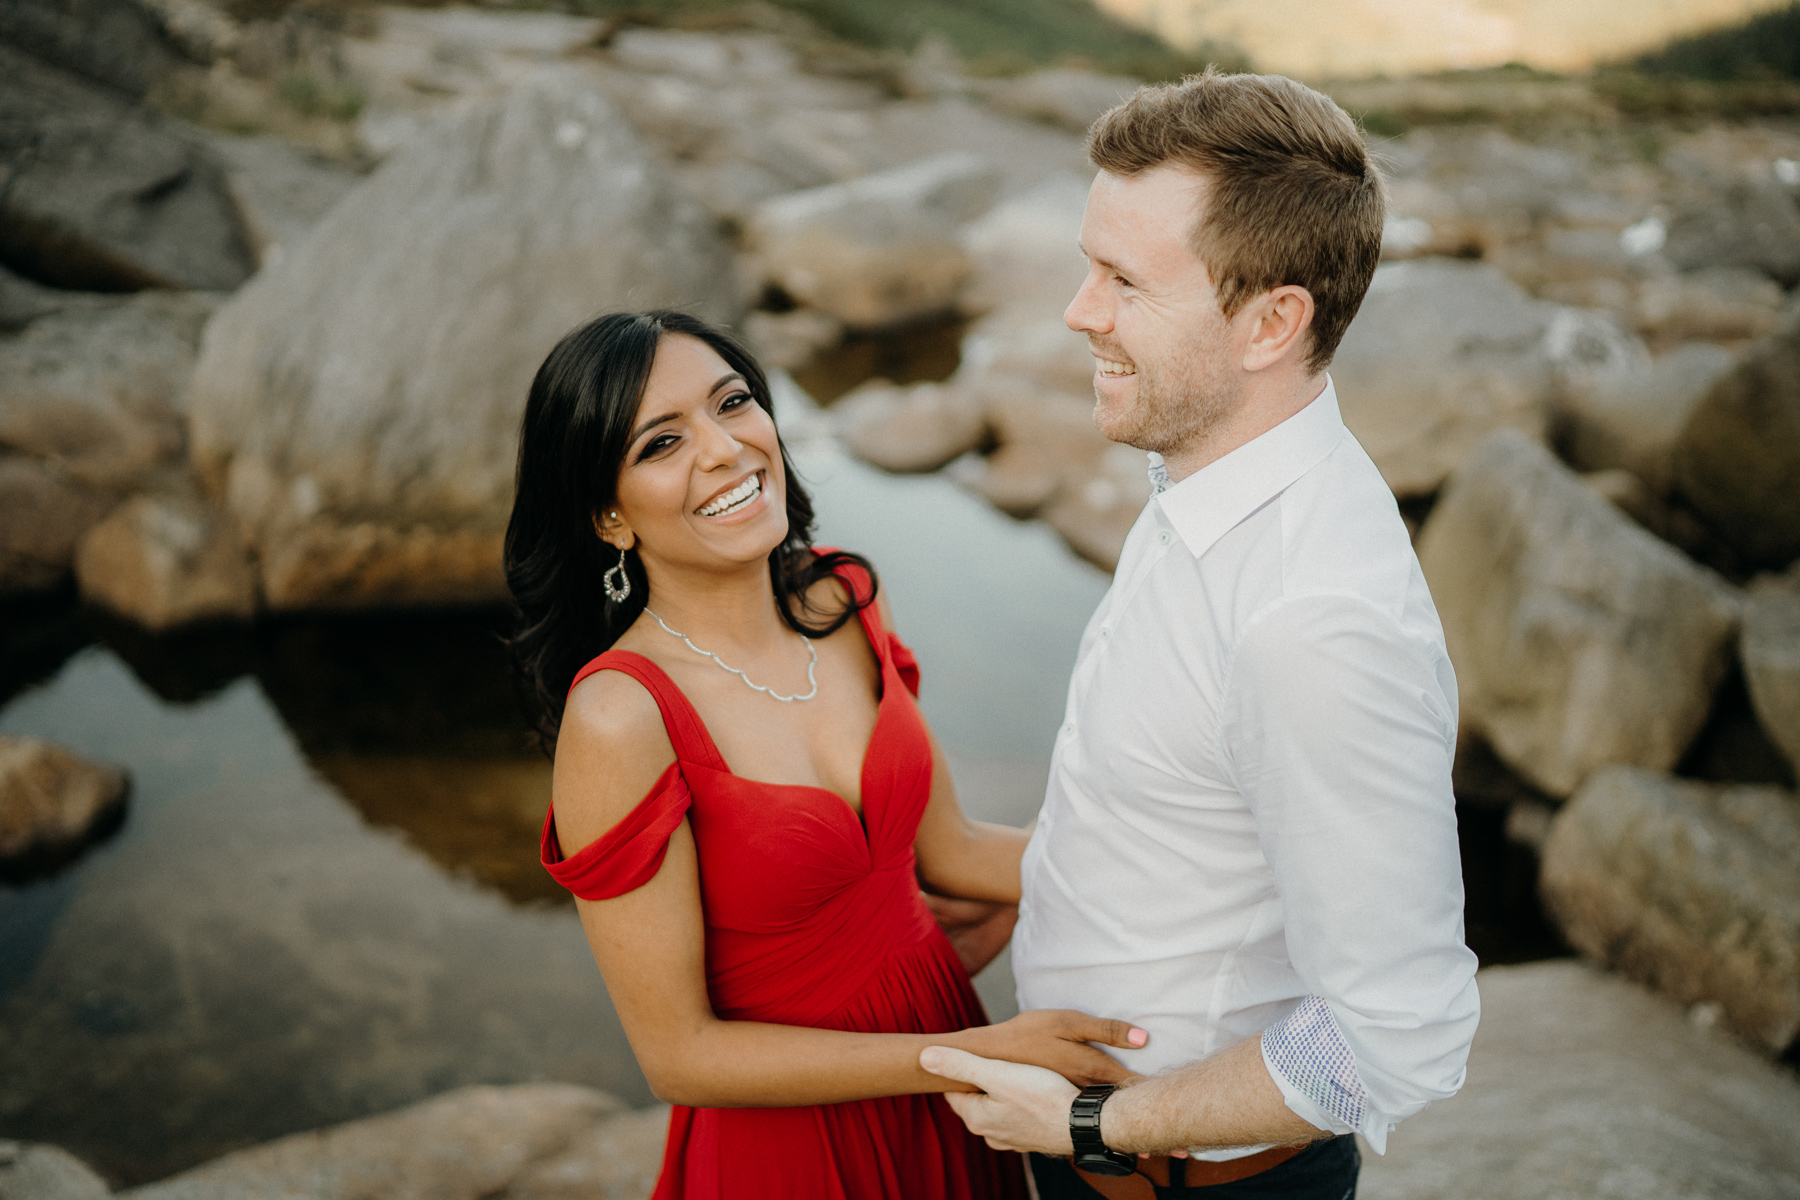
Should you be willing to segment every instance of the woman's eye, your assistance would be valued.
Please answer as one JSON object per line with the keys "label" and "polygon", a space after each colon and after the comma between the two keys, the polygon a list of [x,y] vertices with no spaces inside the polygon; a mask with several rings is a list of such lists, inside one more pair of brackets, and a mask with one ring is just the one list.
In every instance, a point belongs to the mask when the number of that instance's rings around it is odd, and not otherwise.
{"label": "woman's eye", "polygon": [[726,397],[720,406],[720,412],[727,412],[741,407],[745,404],[753,401],[753,397],[748,392],[737,392]]}
{"label": "woman's eye", "polygon": [[1115,282],[1122,286],[1127,287],[1132,286],[1130,281],[1124,277],[1116,274],[1114,276]]}
{"label": "woman's eye", "polygon": [[644,446],[638,458],[642,461],[659,454],[675,444],[678,439],[671,435],[661,435],[653,439]]}

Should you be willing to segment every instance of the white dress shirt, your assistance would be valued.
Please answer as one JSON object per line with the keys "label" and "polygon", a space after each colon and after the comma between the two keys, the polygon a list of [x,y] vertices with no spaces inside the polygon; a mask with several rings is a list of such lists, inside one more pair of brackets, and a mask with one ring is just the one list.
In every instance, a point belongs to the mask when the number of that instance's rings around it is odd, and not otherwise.
{"label": "white dress shirt", "polygon": [[[1301,413],[1152,498],[1129,534],[1112,585],[1083,634],[1042,814],[1024,857],[1023,904],[1012,956],[1022,1008],[1069,1008],[1134,1021],[1152,1033],[1145,1049],[1108,1052],[1143,1074],[1183,1066],[1260,1033],[1264,1059],[1292,1111],[1323,1130],[1362,1133],[1379,1152],[1395,1122],[1459,1090],[1479,1010],[1474,956],[1463,943],[1463,898],[1451,772],[1458,720],[1456,687],[1436,612],[1389,488],[1341,419],[1331,382]],[[1229,1159],[1258,1147],[1204,1153]]]}

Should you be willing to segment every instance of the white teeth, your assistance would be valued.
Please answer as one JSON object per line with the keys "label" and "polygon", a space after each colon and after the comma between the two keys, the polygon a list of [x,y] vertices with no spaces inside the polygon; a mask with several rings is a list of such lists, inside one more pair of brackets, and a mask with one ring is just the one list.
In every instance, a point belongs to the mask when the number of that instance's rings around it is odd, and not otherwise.
{"label": "white teeth", "polygon": [[753,475],[742,484],[712,501],[698,510],[699,514],[705,516],[723,515],[741,508],[755,499],[760,493],[762,484],[760,472]]}
{"label": "white teeth", "polygon": [[1125,376],[1135,374],[1135,367],[1125,363],[1102,359],[1096,357],[1095,360],[1099,373],[1106,376]]}

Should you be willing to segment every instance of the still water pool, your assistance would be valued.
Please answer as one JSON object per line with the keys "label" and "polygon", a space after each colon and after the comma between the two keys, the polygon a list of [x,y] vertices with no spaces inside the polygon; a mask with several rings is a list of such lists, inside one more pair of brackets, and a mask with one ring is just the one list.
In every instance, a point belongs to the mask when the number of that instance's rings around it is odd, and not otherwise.
{"label": "still water pool", "polygon": [[[153,640],[69,613],[47,618],[82,645],[0,709],[0,732],[40,734],[131,770],[134,791],[124,828],[54,878],[0,887],[0,1135],[62,1143],[122,1185],[154,1179],[242,1144],[395,1107],[461,1084],[553,1079],[592,1084],[640,1104],[649,1100],[569,904],[536,865],[537,837],[548,793],[548,768],[525,735],[497,638],[500,613],[295,618]],[[900,630],[922,660],[924,710],[945,746],[966,805],[984,818],[1023,824],[1036,809],[1080,631],[1108,582],[1042,526],[1013,522],[943,479],[885,477],[815,438],[797,453],[821,515],[820,542],[860,549],[877,564]],[[1529,885],[1496,829],[1464,840],[1473,883],[1483,870],[1499,882],[1470,897],[1494,929],[1537,920]],[[977,981],[996,1018],[1014,1011],[1005,957]]]}

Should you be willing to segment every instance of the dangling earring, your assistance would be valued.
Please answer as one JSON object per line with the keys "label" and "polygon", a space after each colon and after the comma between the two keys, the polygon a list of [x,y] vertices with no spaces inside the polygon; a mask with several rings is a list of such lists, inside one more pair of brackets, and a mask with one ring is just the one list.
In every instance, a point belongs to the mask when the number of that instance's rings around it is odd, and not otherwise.
{"label": "dangling earring", "polygon": [[[620,558],[618,564],[603,573],[603,586],[609,600],[616,604],[624,602],[631,595],[631,583],[626,568],[626,549],[620,546]],[[616,572],[620,580],[615,584],[614,577]]]}

